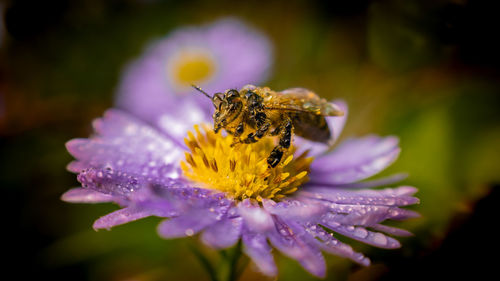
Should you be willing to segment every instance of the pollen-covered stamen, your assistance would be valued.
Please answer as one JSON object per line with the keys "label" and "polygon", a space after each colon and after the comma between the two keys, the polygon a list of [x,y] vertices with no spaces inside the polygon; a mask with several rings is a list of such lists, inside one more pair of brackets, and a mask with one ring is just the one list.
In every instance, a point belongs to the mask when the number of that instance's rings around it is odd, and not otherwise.
{"label": "pollen-covered stamen", "polygon": [[201,183],[203,187],[222,191],[236,199],[241,200],[248,198],[253,198],[259,201],[265,198],[277,201],[294,192],[304,183],[308,180],[309,166],[313,159],[305,152],[294,158],[295,147],[291,146],[289,150],[284,156],[282,161],[276,168],[269,168],[267,159],[275,144],[272,138],[265,138],[256,143],[231,146],[234,137],[214,133],[208,126],[204,126],[203,131],[195,124],[195,133],[189,131],[185,142],[191,152],[185,152],[185,160],[180,163],[185,176],[194,182]]}

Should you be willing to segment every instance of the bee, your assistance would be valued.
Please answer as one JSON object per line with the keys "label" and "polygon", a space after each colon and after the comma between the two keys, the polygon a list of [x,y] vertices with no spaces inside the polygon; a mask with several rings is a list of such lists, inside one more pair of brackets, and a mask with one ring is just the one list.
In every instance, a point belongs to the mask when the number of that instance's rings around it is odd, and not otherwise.
{"label": "bee", "polygon": [[211,99],[215,110],[213,117],[215,134],[224,129],[235,138],[233,145],[240,143],[248,144],[257,142],[265,136],[279,136],[279,141],[270,154],[267,160],[269,167],[274,168],[280,163],[284,153],[290,148],[293,134],[317,142],[328,143],[331,138],[331,133],[325,118],[329,116],[341,116],[345,113],[336,105],[328,102],[311,91],[303,88],[293,88],[278,92],[274,91],[267,87],[258,87],[251,85],[246,85],[241,90],[231,89],[227,90],[223,93],[219,92],[211,96],[197,86],[193,85],[195,89]]}

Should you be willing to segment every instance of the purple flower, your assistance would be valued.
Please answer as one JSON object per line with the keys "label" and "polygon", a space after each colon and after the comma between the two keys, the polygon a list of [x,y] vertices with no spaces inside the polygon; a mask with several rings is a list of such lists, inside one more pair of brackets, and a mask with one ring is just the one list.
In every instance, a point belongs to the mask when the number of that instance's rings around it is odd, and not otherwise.
{"label": "purple flower", "polygon": [[[379,189],[369,189],[378,186],[386,186],[402,179],[399,175],[382,179],[359,182],[380,172],[396,160],[400,151],[397,138],[372,136],[347,140],[329,153],[326,146],[295,137],[294,146],[275,169],[269,169],[265,160],[273,146],[272,138],[265,138],[254,144],[231,147],[231,136],[216,135],[210,128],[196,126],[193,132],[183,132],[185,139],[168,135],[137,118],[122,111],[111,109],[93,123],[95,135],[88,139],[75,139],[67,143],[67,149],[77,159],[68,165],[69,170],[78,174],[78,181],[83,185],[65,193],[62,198],[66,201],[90,203],[115,202],[123,208],[98,219],[94,224],[95,229],[109,228],[149,216],[166,217],[157,230],[164,239],[198,235],[205,244],[220,249],[235,245],[241,238],[244,251],[265,275],[277,275],[277,270],[271,253],[273,248],[296,260],[309,272],[320,277],[325,275],[325,264],[322,251],[348,258],[361,265],[370,265],[370,260],[335,237],[340,234],[377,247],[391,249],[400,247],[400,243],[391,236],[407,236],[411,234],[405,230],[382,224],[385,220],[401,220],[419,216],[414,212],[400,207],[418,203],[418,199],[412,196],[418,190],[409,186]],[[346,121],[347,107],[342,101],[336,101],[346,114],[342,117],[327,118],[334,138],[338,137]],[[192,123],[176,113],[165,112],[165,117],[185,128],[192,127]],[[208,111],[212,104],[206,101],[205,108],[197,108],[193,102],[189,111]],[[206,123],[212,122],[208,117]]]}
{"label": "purple flower", "polygon": [[164,38],[159,39],[151,43],[140,57],[131,63],[126,69],[119,84],[116,99],[117,107],[159,127],[168,127],[170,132],[174,126],[168,118],[162,118],[165,113],[191,118],[191,123],[199,123],[201,115],[206,115],[211,113],[206,111],[185,115],[186,109],[192,107],[192,103],[204,104],[206,100],[192,89],[191,84],[195,84],[210,92],[220,91],[221,89],[238,88],[248,83],[260,84],[267,78],[270,72],[272,57],[272,46],[267,37],[236,19],[227,18],[215,22],[209,25],[199,27],[195,26],[177,29]]}

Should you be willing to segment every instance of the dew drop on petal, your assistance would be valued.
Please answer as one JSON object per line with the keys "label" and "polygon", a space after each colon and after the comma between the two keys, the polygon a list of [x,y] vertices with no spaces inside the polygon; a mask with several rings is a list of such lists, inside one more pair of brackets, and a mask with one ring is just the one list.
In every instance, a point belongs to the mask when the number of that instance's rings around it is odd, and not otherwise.
{"label": "dew drop on petal", "polygon": [[194,230],[190,228],[185,230],[185,234],[188,236],[193,236],[194,234]]}
{"label": "dew drop on petal", "polygon": [[368,231],[366,229],[358,227],[358,228],[355,229],[354,234],[357,237],[362,238],[366,238],[368,235]]}
{"label": "dew drop on petal", "polygon": [[380,233],[375,233],[372,238],[372,241],[377,244],[381,245],[385,245],[387,244],[387,240],[386,236]]}

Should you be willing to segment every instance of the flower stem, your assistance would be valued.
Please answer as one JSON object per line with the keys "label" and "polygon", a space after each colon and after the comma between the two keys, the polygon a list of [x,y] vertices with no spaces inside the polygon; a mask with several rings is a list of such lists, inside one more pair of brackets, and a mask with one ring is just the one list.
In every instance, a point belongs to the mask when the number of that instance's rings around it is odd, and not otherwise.
{"label": "flower stem", "polygon": [[244,263],[240,262],[241,258],[246,258],[242,253],[242,245],[241,240],[232,248],[227,250],[223,250],[219,251],[221,258],[221,262],[219,266],[219,276],[218,274],[220,280],[229,281],[235,281],[239,279],[245,268],[248,261],[247,259],[244,259]]}
{"label": "flower stem", "polygon": [[190,249],[198,260],[209,276],[211,281],[237,281],[243,272],[248,262],[248,259],[244,259],[244,261],[240,262],[242,256],[242,244],[240,240],[233,248],[219,251],[220,259],[220,263],[215,267],[210,260],[203,252],[198,249],[197,245],[190,243],[189,246]]}
{"label": "flower stem", "polygon": [[211,281],[219,281],[218,277],[217,279],[217,274],[214,268],[209,260],[195,245],[191,244],[188,245],[190,249],[208,274]]}
{"label": "flower stem", "polygon": [[240,257],[242,253],[241,244],[241,240],[240,240],[235,247],[229,261],[229,268],[228,281],[236,281],[239,277],[241,274],[243,270],[239,269],[238,271],[238,262]]}

